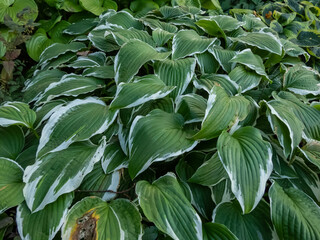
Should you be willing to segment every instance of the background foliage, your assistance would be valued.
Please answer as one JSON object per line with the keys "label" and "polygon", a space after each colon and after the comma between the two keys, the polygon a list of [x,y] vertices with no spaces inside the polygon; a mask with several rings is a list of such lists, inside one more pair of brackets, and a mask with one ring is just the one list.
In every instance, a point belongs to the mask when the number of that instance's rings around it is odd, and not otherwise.
{"label": "background foliage", "polygon": [[11,0],[0,2],[1,40],[0,44],[1,68],[1,99],[6,100],[0,107],[0,239],[151,239],[320,239],[319,176],[320,159],[319,58],[319,21],[320,9],[316,2],[296,1],[273,2],[243,1],[222,1],[175,0],[171,1],[98,1],[74,0],[56,1]]}

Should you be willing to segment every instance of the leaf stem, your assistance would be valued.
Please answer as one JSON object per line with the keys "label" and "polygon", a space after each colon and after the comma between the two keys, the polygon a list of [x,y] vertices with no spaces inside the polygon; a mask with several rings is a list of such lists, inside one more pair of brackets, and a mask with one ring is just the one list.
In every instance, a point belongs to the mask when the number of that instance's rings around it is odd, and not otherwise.
{"label": "leaf stem", "polygon": [[40,139],[40,137],[34,128],[30,128],[30,129],[36,137],[38,139]]}

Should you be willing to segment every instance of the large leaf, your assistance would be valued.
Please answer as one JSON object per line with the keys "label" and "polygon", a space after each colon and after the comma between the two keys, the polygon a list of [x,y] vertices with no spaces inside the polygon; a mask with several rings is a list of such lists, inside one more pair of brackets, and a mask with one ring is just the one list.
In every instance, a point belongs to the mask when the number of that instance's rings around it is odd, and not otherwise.
{"label": "large leaf", "polygon": [[77,99],[58,109],[50,118],[44,127],[41,136],[37,152],[38,158],[48,152],[61,150],[66,148],[73,142],[86,140],[97,134],[104,132],[112,123],[117,115],[117,111],[110,111],[104,102],[95,98],[90,97],[85,99]]}
{"label": "large leaf", "polygon": [[203,236],[204,236],[203,240],[238,240],[238,239],[225,225],[216,223],[206,223],[204,224],[203,225]]}
{"label": "large leaf", "polygon": [[315,165],[320,169],[320,142],[318,141],[312,140],[302,148],[300,149],[303,154],[306,158],[307,159]]}
{"label": "large leaf", "polygon": [[188,129],[184,129],[184,118],[179,114],[167,113],[159,109],[156,109],[146,116],[140,116],[136,117],[130,129],[129,142],[129,172],[132,179],[142,172],[154,162],[157,161],[162,161],[172,157],[180,155],[185,152],[192,150],[196,146],[197,142],[189,139],[192,134]]}
{"label": "large leaf", "polygon": [[270,110],[267,111],[268,120],[274,132],[278,137],[279,142],[283,148],[284,155],[291,158],[294,150],[298,145],[301,141],[303,129],[304,127],[302,123],[296,116],[290,107],[286,103],[285,105],[282,101],[272,100],[267,103],[267,105]]}
{"label": "large leaf", "polygon": [[30,109],[28,104],[20,102],[8,102],[0,106],[0,126],[4,126],[5,127],[13,125],[21,125],[30,128],[32,128],[34,123],[36,119],[36,113],[32,110]]}
{"label": "large leaf", "polygon": [[228,95],[232,96],[237,94],[238,92],[239,86],[235,82],[231,80],[229,76],[225,74],[204,74],[198,79],[193,79],[194,86],[198,89],[202,89],[206,91],[209,95],[215,85],[219,85],[226,91]]}
{"label": "large leaf", "polygon": [[[15,22],[20,25],[23,25],[28,23],[28,21],[33,21],[37,18],[38,12],[38,8],[36,2],[33,0],[4,0],[0,2],[0,20],[1,24],[4,20],[4,16],[8,16]],[[24,13],[22,12],[25,11]]]}
{"label": "large leaf", "polygon": [[47,154],[40,158],[32,165],[27,167],[24,174],[24,181],[26,184],[24,188],[24,195],[28,206],[31,211],[35,212],[40,210],[50,203],[54,202],[61,195],[72,191],[79,187],[84,177],[91,172],[95,163],[99,161],[102,157],[105,146],[106,144],[104,139],[99,146],[93,145],[92,143],[84,142],[76,143],[61,151]]}
{"label": "large leaf", "polygon": [[109,9],[112,9],[117,10],[117,3],[111,0],[79,0],[80,5],[86,10],[98,16],[99,15],[103,13],[105,11]]}
{"label": "large leaf", "polygon": [[162,60],[168,57],[171,52],[163,52],[161,53],[156,51],[153,47],[146,43],[136,39],[128,42],[123,45],[116,56],[115,61],[115,79],[117,84],[124,82],[129,82],[139,70],[142,65],[151,60]]}
{"label": "large leaf", "polygon": [[191,30],[181,30],[175,35],[173,39],[172,46],[173,51],[172,56],[173,59],[177,59],[196,54],[205,52],[209,47],[218,42],[219,41],[215,38],[204,38],[198,35],[195,31]]}
{"label": "large leaf", "polygon": [[140,205],[147,218],[155,224],[157,228],[169,235],[173,240],[178,240],[182,239],[187,240],[202,239],[202,231],[200,218],[190,203],[185,196],[178,182],[173,174],[168,174],[161,177],[151,184],[146,181],[138,181],[136,188],[136,192],[138,196]]}
{"label": "large leaf", "polygon": [[255,209],[251,213],[245,214],[242,213],[241,208],[238,202],[234,201],[219,204],[214,211],[213,216],[213,222],[218,223],[224,224],[233,234],[237,236],[239,240],[267,240],[274,239],[272,232],[273,229],[270,217],[270,210],[268,205],[265,201],[261,201]]}
{"label": "large leaf", "polygon": [[259,131],[259,130],[250,126],[241,128],[232,134],[226,132],[226,131],[221,134],[218,140],[217,147],[220,158],[230,178],[232,191],[235,195],[241,206],[243,213],[249,213],[257,206],[264,193],[267,181],[273,169],[271,144],[263,140]]}
{"label": "large leaf", "polygon": [[98,240],[104,240],[108,239],[117,240],[128,240],[141,239],[142,234],[141,217],[137,208],[130,202],[124,199],[118,199],[109,203],[107,203],[101,199],[96,197],[89,197],[83,199],[75,204],[69,211],[65,222],[62,229],[62,240],[73,239],[89,239],[93,237]]}
{"label": "large leaf", "polygon": [[107,144],[106,149],[105,147],[104,155],[101,161],[101,164],[103,169],[105,173],[110,173],[114,171],[128,166],[128,158],[122,150],[120,145],[118,141],[111,143]]}
{"label": "large leaf", "polygon": [[223,69],[224,70],[227,72],[229,72],[233,69],[236,64],[237,63],[231,62],[229,61],[239,53],[236,51],[226,49],[214,48],[210,48],[209,51],[214,57],[218,62]]}
{"label": "large leaf", "polygon": [[87,55],[89,56],[81,56],[76,60],[70,64],[69,63],[69,67],[72,67],[76,69],[81,68],[88,68],[104,66],[106,62],[107,58],[105,53],[103,52],[95,52],[93,53]]}
{"label": "large leaf", "polygon": [[[73,194],[66,194],[61,196],[54,202],[48,205],[40,211],[33,213],[30,211],[25,202],[19,205],[17,209],[17,214],[16,218],[18,231],[22,239],[43,240],[52,240],[55,236],[61,227],[66,218],[67,213],[68,209],[72,203],[73,198]],[[35,228],[35,221],[37,225]]]}
{"label": "large leaf", "polygon": [[132,27],[128,29],[118,28],[113,28],[109,31],[105,32],[107,33],[110,32],[119,46],[122,46],[123,44],[128,42],[134,39],[137,39],[149,44],[150,46],[155,47],[156,45],[149,33],[145,31],[136,29]]}
{"label": "large leaf", "polygon": [[274,53],[278,55],[282,55],[282,45],[279,39],[272,34],[271,33],[257,32],[249,32],[235,38],[231,38],[232,40],[241,42],[247,44],[251,46],[257,47],[263,50],[266,50],[272,53]]}
{"label": "large leaf", "polygon": [[283,84],[284,88],[289,90],[297,94],[304,95],[311,94],[315,95],[319,95],[320,93],[320,80],[319,73],[316,72],[310,68],[307,68],[301,65],[296,65],[296,66],[289,68],[286,72],[284,76],[284,79]]}
{"label": "large leaf", "polygon": [[110,109],[131,108],[142,104],[148,101],[157,99],[162,98],[166,96],[173,91],[175,87],[166,86],[163,81],[160,80],[157,76],[153,75],[148,75],[143,77],[137,78],[134,82],[126,83],[120,83],[117,89],[116,95],[114,99],[110,105]]}
{"label": "large leaf", "polygon": [[232,58],[229,62],[236,62],[236,63],[244,65],[253,70],[258,74],[266,77],[267,79],[268,77],[265,71],[265,67],[261,58],[261,57],[252,53],[251,49],[245,49]]}
{"label": "large leaf", "polygon": [[246,98],[242,96],[237,96],[229,97],[225,90],[221,87],[216,85],[212,89],[208,98],[207,107],[204,119],[202,123],[201,130],[192,138],[197,139],[209,139],[217,137],[222,131],[244,119],[247,116],[250,102]]}
{"label": "large leaf", "polygon": [[24,134],[21,128],[17,126],[11,126],[6,128],[0,127],[0,157],[2,157],[12,159],[16,159],[18,155],[22,150],[24,146],[25,143]]}
{"label": "large leaf", "polygon": [[23,191],[24,184],[22,181],[23,174],[23,170],[21,166],[12,160],[7,158],[0,157],[0,214],[6,210],[19,204],[24,200],[23,194],[22,189]]}
{"label": "large leaf", "polygon": [[28,54],[33,60],[38,61],[41,54],[47,47],[54,43],[54,41],[48,37],[46,32],[44,29],[40,28],[36,31],[36,32],[26,43],[26,47]]}
{"label": "large leaf", "polygon": [[58,82],[51,83],[39,97],[36,103],[37,104],[48,102],[51,100],[60,96],[73,96],[73,97],[90,92],[100,88],[104,87],[105,85],[104,81],[100,79],[91,77],[85,77],[80,75],[72,74],[67,74],[62,77],[60,81]]}
{"label": "large leaf", "polygon": [[301,191],[297,189],[291,188],[283,189],[278,183],[274,182],[269,191],[269,195],[271,204],[271,215],[272,221],[280,240],[293,239],[291,240],[309,239],[313,239],[315,240],[320,238],[320,231],[319,227],[320,221],[320,207],[307,195]]}
{"label": "large leaf", "polygon": [[204,117],[207,104],[207,103],[206,99],[201,96],[197,94],[185,94],[187,95],[182,95],[177,98],[176,101],[176,112],[181,114],[184,118],[187,124],[188,123],[196,122],[200,122],[202,121]]}
{"label": "large leaf", "polygon": [[176,86],[176,89],[169,95],[174,98],[180,95],[184,92],[191,81],[195,70],[196,62],[194,58],[184,58],[186,59],[171,60],[167,60],[159,61],[154,64],[154,70],[156,75],[158,75],[161,80],[168,86]]}
{"label": "large leaf", "polygon": [[256,73],[252,71],[248,70],[243,66],[239,66],[235,68],[229,73],[230,78],[234,81],[240,86],[241,86],[241,92],[245,92],[254,88],[258,86],[260,82],[262,77],[260,76]]}

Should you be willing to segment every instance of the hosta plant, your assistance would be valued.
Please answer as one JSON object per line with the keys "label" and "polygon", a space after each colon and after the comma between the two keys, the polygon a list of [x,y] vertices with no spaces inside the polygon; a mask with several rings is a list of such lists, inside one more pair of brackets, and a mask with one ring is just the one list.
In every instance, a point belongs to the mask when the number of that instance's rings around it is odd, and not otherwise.
{"label": "hosta plant", "polygon": [[236,16],[222,14],[217,2],[211,1],[212,9],[208,12],[201,10],[199,1],[175,1],[174,7],[164,6],[159,9],[134,15],[124,11],[107,10],[97,18],[72,24],[63,31],[75,39],[68,43],[55,43],[42,52],[32,78],[26,82],[23,102],[4,102],[0,108],[0,212],[16,207],[16,224],[21,238],[34,240],[61,239],[129,239],[149,239],[209,240],[217,239],[240,240],[301,239],[320,240],[320,185],[319,181],[320,147],[319,72],[309,66],[310,56],[306,49],[278,34],[257,16],[247,12],[237,12]]}

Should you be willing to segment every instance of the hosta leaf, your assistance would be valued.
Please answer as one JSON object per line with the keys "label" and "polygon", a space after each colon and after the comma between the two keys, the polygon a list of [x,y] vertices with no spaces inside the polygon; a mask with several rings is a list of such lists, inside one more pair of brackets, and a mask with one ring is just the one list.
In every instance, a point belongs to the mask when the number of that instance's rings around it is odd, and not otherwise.
{"label": "hosta leaf", "polygon": [[302,122],[304,126],[303,133],[303,137],[307,139],[311,139],[320,140],[320,111],[309,105],[305,104],[302,102],[292,94],[288,92],[281,92],[277,95],[281,98],[286,100],[284,100],[280,101],[287,105],[288,108],[292,108],[294,115]]}
{"label": "hosta leaf", "polygon": [[227,31],[229,32],[237,29],[241,27],[244,23],[239,21],[236,19],[230,16],[224,15],[214,15],[216,16],[211,16],[210,19],[214,20],[219,26],[223,31]]}
{"label": "hosta leaf", "polygon": [[282,45],[279,39],[272,34],[271,33],[257,32],[249,32],[235,38],[231,38],[232,40],[237,41],[256,47],[260,49],[270,51],[268,52],[274,53],[278,55],[282,55]]}
{"label": "hosta leaf", "polygon": [[65,101],[60,99],[61,100],[53,100],[44,104],[41,106],[35,109],[36,110],[37,118],[36,122],[35,123],[35,129],[39,128],[43,122],[49,119],[49,117],[61,107],[68,102]]}
{"label": "hosta leaf", "polygon": [[40,66],[40,69],[46,71],[46,70],[55,69],[59,67],[63,67],[68,63],[74,61],[76,58],[76,53],[71,51],[60,55],[58,57],[46,62]]}
{"label": "hosta leaf", "polygon": [[264,65],[262,60],[261,57],[252,53],[251,49],[245,49],[232,58],[229,62],[235,62],[241,64],[242,64],[253,70],[258,74],[266,77],[267,79],[268,77],[268,75],[266,74]]}
{"label": "hosta leaf", "polygon": [[307,68],[301,65],[296,65],[296,66],[289,68],[286,72],[284,76],[284,79],[283,84],[284,88],[289,90],[297,94],[304,95],[311,94],[316,95],[320,94],[320,81],[319,73],[318,73],[313,70],[309,68]]}
{"label": "hosta leaf", "polygon": [[217,147],[220,158],[228,174],[231,181],[232,192],[234,193],[244,213],[249,213],[257,206],[264,193],[267,181],[273,168],[272,159],[272,152],[271,145],[267,142],[263,140],[259,131],[259,130],[250,126],[241,128],[232,134],[228,133],[224,131],[219,137]]}
{"label": "hosta leaf", "polygon": [[105,25],[100,25],[95,28],[88,34],[88,38],[95,48],[96,48],[103,51],[108,52],[114,51],[119,49],[120,48],[115,40],[112,35],[109,35],[105,36],[106,31],[110,30],[109,29],[109,26]]}
{"label": "hosta leaf", "polygon": [[201,6],[200,1],[198,0],[175,0],[173,1],[174,5],[175,5],[187,7],[191,7],[200,8]]}
{"label": "hosta leaf", "polygon": [[186,59],[170,60],[167,59],[162,61],[157,61],[154,65],[154,70],[156,75],[158,75],[161,80],[168,86],[176,86],[176,88],[169,96],[175,98],[180,95],[184,92],[191,81],[195,70],[196,62],[194,58],[184,58]]}
{"label": "hosta leaf", "polygon": [[254,88],[258,86],[261,80],[261,76],[260,76],[256,73],[252,71],[248,70],[243,66],[239,66],[235,68],[229,73],[230,79],[237,83],[240,87],[241,85],[241,92],[245,92]]}
{"label": "hosta leaf", "polygon": [[99,15],[103,13],[105,11],[109,9],[112,9],[117,10],[117,6],[116,2],[109,0],[79,0],[80,5],[86,10],[98,16]]}
{"label": "hosta leaf", "polygon": [[36,103],[38,105],[50,101],[55,98],[62,96],[71,96],[75,97],[79,95],[94,91],[95,90],[101,88],[105,86],[104,80],[96,78],[90,77],[85,77],[80,75],[72,74],[67,74],[62,77],[60,81],[58,82],[51,83],[39,97]]}
{"label": "hosta leaf", "polygon": [[[61,227],[66,217],[68,209],[72,203],[73,198],[73,194],[66,194],[61,196],[54,202],[48,205],[40,211],[33,213],[30,211],[25,202],[19,205],[17,209],[17,214],[16,218],[18,231],[22,239],[43,240],[52,240],[55,236]],[[37,221],[37,227],[33,224]]]}
{"label": "hosta leaf", "polygon": [[[33,21],[37,18],[38,12],[38,8],[36,2],[33,0],[5,0],[0,2],[0,22],[4,23],[4,18],[7,16],[11,18],[14,22],[20,25],[24,25],[25,24],[29,21]],[[24,13],[22,12],[26,9],[30,9],[30,12],[26,12]]]}
{"label": "hosta leaf", "polygon": [[228,95],[232,96],[237,94],[238,92],[239,86],[235,82],[231,80],[229,76],[224,74],[204,74],[198,79],[194,79],[194,84],[197,89],[202,89],[209,93],[209,95],[212,89],[215,85],[219,85],[226,91]]}
{"label": "hosta leaf", "polygon": [[65,222],[62,229],[62,240],[73,239],[80,239],[83,237],[90,237],[94,236],[96,240],[104,240],[108,239],[117,240],[126,240],[141,239],[142,234],[141,217],[137,208],[130,202],[124,199],[118,199],[109,203],[107,203],[101,199],[96,197],[87,197],[76,203],[69,211]]}
{"label": "hosta leaf", "polygon": [[127,29],[117,28],[111,29],[110,32],[119,46],[121,46],[126,43],[132,40],[133,39],[137,39],[149,44],[150,46],[155,47],[156,44],[155,43],[152,38],[148,33],[148,32],[136,29],[131,27],[132,28]]}
{"label": "hosta leaf", "polygon": [[206,223],[204,224],[203,225],[203,233],[204,237],[203,240],[238,240],[238,239],[225,225],[216,223]]}
{"label": "hosta leaf", "polygon": [[61,150],[66,148],[73,142],[86,140],[97,134],[104,132],[112,123],[114,121],[117,112],[109,110],[104,102],[95,98],[90,97],[85,99],[78,99],[73,101],[62,107],[50,117],[47,123],[43,128],[37,152],[38,158],[48,152]]}
{"label": "hosta leaf", "polygon": [[65,72],[63,72],[57,69],[52,69],[54,70],[48,70],[42,71],[37,74],[26,82],[25,84],[24,95],[24,100],[28,102],[31,102],[37,100],[38,98],[45,89],[52,83],[60,81],[60,80],[65,74]]}
{"label": "hosta leaf", "polygon": [[174,35],[174,34],[167,31],[163,30],[159,28],[158,28],[153,31],[152,32],[152,37],[155,42],[157,45],[158,46],[162,46],[168,42]]}
{"label": "hosta leaf", "polygon": [[219,25],[214,19],[202,19],[196,22],[196,23],[199,27],[210,35],[216,37],[222,37],[226,39],[226,36],[224,32]]}
{"label": "hosta leaf", "polygon": [[264,240],[268,240],[273,239],[272,228],[270,217],[270,210],[268,205],[263,199],[258,205],[251,213],[245,214],[242,213],[241,208],[238,202],[234,201],[230,202],[226,202],[218,205],[214,211],[213,216],[213,222],[218,223],[224,224],[239,240],[257,240],[255,239]]}
{"label": "hosta leaf", "polygon": [[184,123],[183,117],[179,114],[175,114],[167,113],[159,109],[156,109],[146,116],[140,116],[136,117],[130,129],[129,142],[129,172],[132,179],[142,172],[154,162],[157,161],[162,161],[171,157],[177,156],[183,153],[191,150],[196,146],[197,142],[189,139],[192,133],[187,129],[183,129]]}
{"label": "hosta leaf", "polygon": [[40,56],[40,59],[38,65],[40,66],[45,64],[49,61],[53,59],[55,59],[59,56],[68,52],[76,52],[82,49],[86,48],[86,46],[84,43],[76,42],[72,42],[68,44],[56,43],[55,43],[45,49]]}
{"label": "hosta leaf", "polygon": [[293,57],[297,57],[301,55],[303,55],[307,62],[310,58],[310,55],[302,48],[301,48],[297,45],[288,40],[282,39],[281,38],[281,42],[283,46],[284,50],[286,54]]}
{"label": "hosta leaf", "polygon": [[22,150],[24,146],[25,143],[24,134],[21,128],[17,126],[10,126],[10,127],[3,128],[5,127],[0,127],[0,157],[12,159],[16,159],[19,154]]}
{"label": "hosta leaf", "polygon": [[166,233],[172,238],[176,240],[183,239],[187,240],[202,239],[202,235],[201,222],[200,218],[190,203],[185,196],[178,182],[173,174],[168,174],[161,177],[151,184],[146,181],[138,181],[136,188],[136,192],[138,196],[140,205],[147,218],[155,224],[158,229]]}
{"label": "hosta leaf", "polygon": [[107,144],[106,148],[105,149],[103,159],[102,157],[101,164],[103,169],[105,173],[110,173],[114,171],[128,166],[128,158],[122,150],[119,142],[117,141],[112,143]]}
{"label": "hosta leaf", "polygon": [[88,68],[83,71],[83,76],[92,77],[94,77],[104,79],[109,79],[114,78],[114,66],[112,65],[108,65],[110,66],[92,67]]}
{"label": "hosta leaf", "polygon": [[79,21],[75,22],[70,25],[65,29],[64,29],[63,33],[71,35],[79,35],[84,34],[88,32],[97,25],[98,21],[96,18],[86,18],[88,19],[83,19]]}
{"label": "hosta leaf", "polygon": [[141,30],[143,29],[143,25],[140,20],[133,17],[130,13],[126,11],[122,11],[116,12],[112,10],[110,12],[110,10],[104,15],[100,16],[100,18],[104,19],[109,23],[120,26],[126,29],[133,28]]}
{"label": "hosta leaf", "polygon": [[84,178],[79,190],[91,195],[101,197],[101,199],[105,201],[109,201],[115,197],[117,193],[113,193],[112,191],[116,192],[119,186],[120,182],[120,172],[118,171],[114,171],[113,173],[109,174],[105,174],[99,161],[98,163],[96,163],[92,171]]}
{"label": "hosta leaf", "polygon": [[217,137],[221,132],[239,121],[243,120],[247,116],[250,102],[243,96],[239,96],[229,97],[226,92],[222,87],[216,85],[212,89],[208,98],[207,107],[204,119],[202,123],[201,130],[192,138],[197,139],[211,139]]}
{"label": "hosta leaf", "polygon": [[285,157],[292,156],[294,150],[300,142],[302,137],[303,125],[301,121],[296,117],[291,108],[279,101],[275,100],[272,100],[267,103],[267,105],[270,110],[271,111],[267,111],[268,120],[274,132],[278,137],[278,139],[283,149]]}
{"label": "hosta leaf", "polygon": [[229,62],[232,58],[236,56],[238,53],[239,52],[225,49],[215,48],[211,48],[213,49],[209,49],[209,51],[219,63],[223,70],[229,73],[234,67],[237,64],[233,62]]}
{"label": "hosta leaf", "polygon": [[320,169],[320,142],[318,141],[313,140],[308,143],[303,147],[300,149],[303,154],[309,161],[315,165]]}
{"label": "hosta leaf", "polygon": [[207,51],[201,54],[196,54],[195,56],[197,60],[197,62],[200,67],[201,73],[203,74],[207,74],[216,73],[220,66],[219,62],[218,62],[212,54]]}
{"label": "hosta leaf", "polygon": [[22,189],[23,191],[24,184],[22,181],[23,175],[23,171],[22,167],[11,159],[5,158],[0,157],[0,214],[8,209],[17,205],[21,203],[24,199]]}
{"label": "hosta leaf", "polygon": [[235,197],[231,189],[231,182],[228,177],[227,179],[224,180],[212,187],[212,198],[213,200],[216,204],[217,205],[220,203],[226,202],[230,202],[231,200],[235,199]]}
{"label": "hosta leaf", "polygon": [[93,53],[87,55],[89,56],[81,56],[76,60],[73,63],[69,64],[69,67],[72,67],[76,69],[81,68],[88,68],[95,67],[104,66],[107,59],[107,58],[104,52],[95,52]]}
{"label": "hosta leaf", "polygon": [[163,52],[161,53],[156,51],[153,47],[146,43],[135,39],[123,45],[116,56],[115,61],[115,79],[117,84],[124,82],[128,82],[132,79],[135,74],[137,74],[141,66],[147,62],[151,60],[162,60],[168,57],[171,52]]}
{"label": "hosta leaf", "polygon": [[133,82],[127,83],[120,83],[117,89],[116,95],[114,99],[110,105],[110,109],[131,108],[142,104],[148,101],[157,99],[162,98],[166,96],[173,91],[175,87],[166,86],[157,76],[153,75],[146,75],[146,76],[138,78]]}
{"label": "hosta leaf", "polygon": [[300,46],[304,47],[308,47],[319,46],[320,42],[320,31],[316,30],[306,29],[299,31],[298,36],[297,34],[296,39],[292,39],[292,41]]}
{"label": "hosta leaf", "polygon": [[182,95],[178,98],[176,100],[176,112],[181,114],[184,117],[185,121],[189,123],[194,122],[201,122],[203,119],[207,105],[207,103],[206,99],[199,95],[195,94],[185,94],[187,95]]}
{"label": "hosta leaf", "polygon": [[99,146],[94,145],[91,143],[84,142],[76,143],[61,151],[47,154],[40,158],[32,165],[27,167],[24,174],[24,181],[26,184],[24,188],[24,195],[28,206],[31,211],[35,212],[40,210],[50,203],[54,202],[61,195],[72,191],[79,187],[84,177],[91,172],[95,163],[101,160],[106,143],[104,139]]}
{"label": "hosta leaf", "polygon": [[228,177],[227,173],[224,168],[223,164],[221,162],[219,157],[217,153],[215,153],[211,158],[203,163],[196,171],[188,181],[206,186],[213,186],[217,184]]}
{"label": "hosta leaf", "polygon": [[163,22],[156,19],[148,18],[144,18],[143,21],[144,24],[152,29],[152,30],[161,29],[170,33],[174,33],[177,32],[178,28],[175,26],[169,23]]}
{"label": "hosta leaf", "polygon": [[269,195],[271,204],[271,216],[273,224],[275,227],[278,236],[280,240],[290,239],[294,240],[303,239],[313,239],[315,240],[320,238],[320,231],[319,227],[320,221],[320,209],[318,205],[307,195],[301,191],[297,189],[291,188],[283,189],[278,183],[274,182],[269,191]]}
{"label": "hosta leaf", "polygon": [[182,58],[187,56],[191,56],[198,53],[202,53],[206,51],[209,47],[217,43],[217,39],[215,38],[204,38],[200,36],[193,30],[181,30],[175,35],[173,39],[172,46],[173,51],[172,56],[173,59],[177,59]]}
{"label": "hosta leaf", "polygon": [[34,123],[36,119],[36,113],[32,110],[30,109],[28,104],[20,102],[7,102],[0,106],[0,126],[4,126],[5,127],[13,125],[20,125],[25,126],[29,128],[32,128]]}

